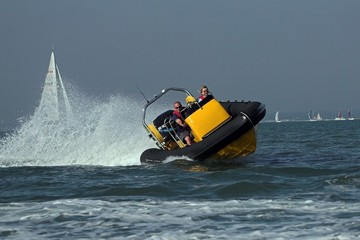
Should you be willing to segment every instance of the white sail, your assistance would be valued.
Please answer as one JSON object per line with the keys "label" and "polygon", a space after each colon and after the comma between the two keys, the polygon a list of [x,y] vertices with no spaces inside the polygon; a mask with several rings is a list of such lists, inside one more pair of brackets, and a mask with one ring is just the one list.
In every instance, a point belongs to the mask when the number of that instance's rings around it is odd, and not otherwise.
{"label": "white sail", "polygon": [[49,120],[55,121],[59,120],[58,101],[58,94],[56,76],[56,74],[55,59],[53,51],[51,54],[50,61],[47,74],[45,80],[41,97],[40,104],[38,110],[38,111],[42,113],[43,117],[47,118]]}
{"label": "white sail", "polygon": [[72,108],[69,101],[65,88],[63,84],[63,83],[58,66],[56,64],[56,68],[58,79],[59,84],[60,82],[60,87],[64,103],[65,108],[65,112],[67,118],[72,117],[73,113]]}
{"label": "white sail", "polygon": [[311,110],[308,114],[308,117],[310,121],[321,121],[322,119],[322,118],[319,112],[315,115],[314,116],[315,111]]}
{"label": "white sail", "polygon": [[319,112],[318,111],[316,118],[317,122],[318,121],[322,120],[322,118]]}
{"label": "white sail", "polygon": [[57,122],[65,117],[72,117],[72,109],[60,74],[59,69],[56,63],[55,58],[53,50],[51,53],[49,66],[44,85],[39,106],[35,114],[40,114],[42,118],[46,121]]}
{"label": "white sail", "polygon": [[279,119],[279,111],[277,111],[275,115],[275,122],[281,122]]}

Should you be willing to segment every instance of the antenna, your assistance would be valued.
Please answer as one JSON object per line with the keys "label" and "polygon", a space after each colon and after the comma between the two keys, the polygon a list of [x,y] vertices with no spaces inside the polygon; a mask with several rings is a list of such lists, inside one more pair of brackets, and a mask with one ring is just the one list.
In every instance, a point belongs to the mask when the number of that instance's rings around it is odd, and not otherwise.
{"label": "antenna", "polygon": [[144,98],[147,102],[148,104],[149,102],[149,101],[144,94],[136,84],[135,85],[136,87]]}

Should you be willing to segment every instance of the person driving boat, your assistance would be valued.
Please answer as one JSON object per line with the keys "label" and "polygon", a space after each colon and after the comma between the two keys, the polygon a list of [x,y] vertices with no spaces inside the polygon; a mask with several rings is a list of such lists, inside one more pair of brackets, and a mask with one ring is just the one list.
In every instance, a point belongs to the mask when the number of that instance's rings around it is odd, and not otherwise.
{"label": "person driving boat", "polygon": [[187,145],[191,145],[192,144],[192,140],[190,131],[187,124],[186,124],[182,115],[181,116],[181,111],[183,108],[180,102],[179,101],[175,101],[174,104],[174,109],[173,113],[172,118],[176,123],[178,127],[176,129],[176,133],[182,141],[185,141]]}

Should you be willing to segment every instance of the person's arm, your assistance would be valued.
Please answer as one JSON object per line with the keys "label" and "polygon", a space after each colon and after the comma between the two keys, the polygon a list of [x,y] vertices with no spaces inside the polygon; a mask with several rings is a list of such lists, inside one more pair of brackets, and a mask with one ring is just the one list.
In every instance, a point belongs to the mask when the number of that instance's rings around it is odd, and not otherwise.
{"label": "person's arm", "polygon": [[184,124],[181,119],[178,118],[175,120],[177,124],[183,127],[186,127],[187,125],[184,121]]}

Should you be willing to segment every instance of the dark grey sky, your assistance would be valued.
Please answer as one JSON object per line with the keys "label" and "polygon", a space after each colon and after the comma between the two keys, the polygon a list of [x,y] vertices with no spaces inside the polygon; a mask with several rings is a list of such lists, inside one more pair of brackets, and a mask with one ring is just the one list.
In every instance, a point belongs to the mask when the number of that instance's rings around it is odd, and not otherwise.
{"label": "dark grey sky", "polygon": [[97,1],[91,0],[20,0],[0,0],[0,119],[15,119],[33,112],[40,99],[41,89],[47,70],[51,49],[54,44],[57,62],[64,79],[68,79],[82,91],[91,96],[105,96],[125,92],[141,97],[134,86],[136,82],[149,97],[163,88],[174,86],[187,88],[194,93],[204,83],[208,85],[215,96],[221,99],[258,100],[266,104],[268,112],[281,111],[307,111],[312,109],[332,111],[359,109],[360,97],[360,0],[337,1],[327,0],[313,0],[293,1],[287,0],[241,1],[185,0],[181,1],[165,0],[122,1],[118,0]]}

